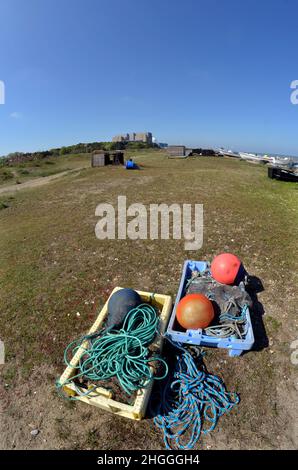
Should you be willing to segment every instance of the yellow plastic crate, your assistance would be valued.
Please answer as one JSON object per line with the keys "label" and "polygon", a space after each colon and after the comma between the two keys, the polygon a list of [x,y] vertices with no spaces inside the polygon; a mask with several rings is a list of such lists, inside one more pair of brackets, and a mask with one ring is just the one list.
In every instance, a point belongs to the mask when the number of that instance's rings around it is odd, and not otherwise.
{"label": "yellow plastic crate", "polygon": [[[145,415],[148,402],[152,388],[154,379],[152,379],[148,386],[138,391],[133,405],[126,404],[113,399],[111,391],[102,387],[98,387],[91,393],[87,396],[80,396],[76,390],[80,390],[84,393],[84,388],[80,389],[77,384],[69,383],[63,387],[64,392],[72,396],[77,396],[77,399],[90,405],[93,405],[105,410],[116,414],[122,416],[136,420],[142,419]],[[160,310],[159,323],[159,331],[162,335],[165,332],[172,309],[172,300],[171,296],[141,291],[137,291],[144,302],[149,302]],[[81,346],[75,354],[70,362],[70,366],[67,367],[59,379],[60,385],[71,379],[75,374],[75,370],[84,351],[88,343],[86,340]],[[100,329],[108,313],[108,299],[91,328],[87,334],[91,334]],[[154,344],[160,352],[162,350],[163,336],[157,335],[154,341]],[[122,288],[117,286],[112,292],[109,298],[115,292]]]}

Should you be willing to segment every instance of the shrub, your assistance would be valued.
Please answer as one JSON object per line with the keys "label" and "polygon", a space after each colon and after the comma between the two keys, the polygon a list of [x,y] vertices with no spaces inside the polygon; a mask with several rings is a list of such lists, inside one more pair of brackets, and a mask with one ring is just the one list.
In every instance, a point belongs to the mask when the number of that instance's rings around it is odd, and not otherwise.
{"label": "shrub", "polygon": [[69,153],[69,151],[67,147],[62,147],[60,150],[60,154],[61,156],[63,155],[67,155],[65,154]]}
{"label": "shrub", "polygon": [[0,181],[2,181],[3,182],[14,178],[14,176],[11,170],[7,169],[1,168],[0,173]]}

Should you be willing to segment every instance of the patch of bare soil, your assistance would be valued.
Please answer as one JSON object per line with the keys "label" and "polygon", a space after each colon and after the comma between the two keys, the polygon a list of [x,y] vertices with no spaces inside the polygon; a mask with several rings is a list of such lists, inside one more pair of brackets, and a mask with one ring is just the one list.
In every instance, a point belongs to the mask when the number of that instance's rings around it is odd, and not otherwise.
{"label": "patch of bare soil", "polygon": [[[65,401],[57,395],[54,385],[56,377],[56,370],[47,366],[33,371],[27,381],[23,381],[21,385],[17,385],[13,391],[8,389],[2,383],[1,394],[0,449],[87,449],[100,448],[109,449],[162,448],[161,436],[154,428],[150,420],[145,420],[141,422],[133,421],[110,414],[93,407],[80,403]],[[32,435],[31,431],[39,430],[37,435]],[[150,442],[147,441],[150,435]]]}
{"label": "patch of bare soil", "polygon": [[65,171],[48,176],[34,179],[34,180],[25,181],[24,183],[11,185],[0,188],[0,194],[13,193],[25,189],[29,189],[38,187],[43,186],[51,182],[52,181],[70,174],[75,172],[79,172],[81,170],[87,167],[82,167],[73,169]]}

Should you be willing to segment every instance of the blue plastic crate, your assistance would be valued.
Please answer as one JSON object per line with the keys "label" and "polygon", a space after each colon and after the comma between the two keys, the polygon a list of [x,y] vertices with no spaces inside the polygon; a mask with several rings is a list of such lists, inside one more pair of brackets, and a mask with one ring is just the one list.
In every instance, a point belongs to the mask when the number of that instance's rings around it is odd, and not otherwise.
{"label": "blue plastic crate", "polygon": [[225,348],[229,350],[229,356],[238,356],[245,350],[250,350],[254,343],[254,337],[249,308],[245,306],[244,311],[246,319],[245,326],[245,337],[241,339],[233,337],[221,338],[212,337],[205,334],[202,329],[181,331],[175,330],[176,311],[178,303],[185,294],[186,283],[191,278],[191,274],[194,269],[200,272],[205,271],[208,267],[208,263],[200,261],[185,260],[180,283],[174,306],[167,329],[167,335],[169,335],[174,342],[185,343],[210,347]]}

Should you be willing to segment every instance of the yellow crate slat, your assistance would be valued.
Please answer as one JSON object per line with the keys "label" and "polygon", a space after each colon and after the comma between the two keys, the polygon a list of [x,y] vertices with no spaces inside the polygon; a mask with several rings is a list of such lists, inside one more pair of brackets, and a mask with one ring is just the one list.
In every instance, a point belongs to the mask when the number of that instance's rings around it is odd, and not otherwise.
{"label": "yellow crate slat", "polygon": [[[97,387],[89,396],[81,396],[77,394],[76,389],[85,391],[72,383],[68,383],[65,387],[68,394],[73,395],[74,392],[77,396],[77,399],[83,402],[124,417],[136,420],[142,419],[145,415],[147,406],[153,386],[153,378],[147,387],[138,391],[133,405],[126,404],[113,399],[111,390],[101,387]],[[141,297],[143,301],[148,302],[152,301],[152,304],[156,306],[160,309],[159,324],[159,332],[161,335],[165,332],[172,308],[172,300],[171,296],[167,295],[142,291],[137,291]],[[75,370],[88,344],[87,340],[81,346],[70,361],[70,365],[66,368],[59,380],[61,384],[70,379],[75,374]],[[102,325],[108,313],[108,303],[111,296],[123,287],[115,287],[103,307],[94,323],[87,334],[91,334],[98,330]],[[162,351],[163,336],[157,336],[153,344]]]}

